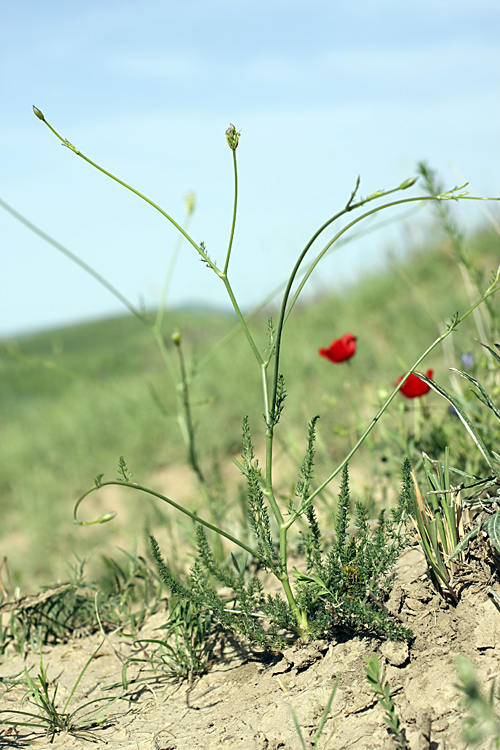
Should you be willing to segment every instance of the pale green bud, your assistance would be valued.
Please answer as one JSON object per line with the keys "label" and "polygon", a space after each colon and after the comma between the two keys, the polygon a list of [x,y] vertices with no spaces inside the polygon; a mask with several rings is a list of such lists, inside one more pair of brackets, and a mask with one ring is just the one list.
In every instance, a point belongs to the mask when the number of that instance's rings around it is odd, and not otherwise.
{"label": "pale green bud", "polygon": [[241,131],[237,131],[234,125],[230,123],[230,127],[226,131],[226,139],[230,148],[235,151],[237,147],[239,142],[239,138],[241,134]]}
{"label": "pale green bud", "polygon": [[33,110],[36,117],[42,121],[46,121],[45,120],[43,113],[37,108],[33,105]]}
{"label": "pale green bud", "polygon": [[195,195],[192,191],[186,195],[185,199],[186,203],[186,210],[188,215],[190,215],[194,212],[195,206]]}
{"label": "pale green bud", "polygon": [[419,177],[412,177],[414,178],[409,178],[402,183],[399,187],[402,190],[412,187],[416,182],[418,178]]}
{"label": "pale green bud", "polygon": [[112,520],[117,516],[116,512],[108,512],[100,517],[97,521],[97,523],[104,523],[108,522]]}

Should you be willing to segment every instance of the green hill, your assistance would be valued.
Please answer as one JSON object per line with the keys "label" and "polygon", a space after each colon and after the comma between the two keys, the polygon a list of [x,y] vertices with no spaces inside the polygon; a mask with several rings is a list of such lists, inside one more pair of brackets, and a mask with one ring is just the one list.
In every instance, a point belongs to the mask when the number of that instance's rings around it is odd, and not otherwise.
{"label": "green hill", "polygon": [[[112,548],[120,540],[141,536],[145,525],[171,522],[150,503],[127,496],[124,520],[89,530],[72,526],[72,509],[77,496],[92,485],[94,475],[115,476],[118,457],[124,455],[136,481],[154,481],[163,471],[184,471],[186,452],[177,420],[177,387],[167,371],[150,332],[133,317],[124,316],[19,338],[2,344],[0,358],[2,455],[0,463],[0,560],[6,555],[12,580],[31,590],[62,575],[75,550],[81,557],[96,544]],[[288,395],[277,437],[292,459],[304,449],[308,419],[319,413],[318,472],[340,458],[401,374],[436,337],[455,312],[469,307],[468,294],[453,250],[445,244],[418,250],[386,272],[368,276],[349,292],[318,300],[313,304],[296,306],[286,326],[282,364]],[[163,324],[164,339],[176,370],[180,366],[170,336],[175,329],[181,331],[202,465],[211,476],[217,463],[224,476],[238,474],[230,459],[239,452],[242,416],[249,414],[257,442],[263,422],[260,373],[233,316],[205,311],[168,311]],[[472,315],[421,368],[434,368],[435,378],[444,384],[449,382],[448,367],[459,366],[459,355],[472,350],[480,356],[477,330]],[[402,446],[388,437],[401,421],[403,411],[419,408],[401,398],[384,419],[387,430],[376,433],[367,449],[371,461],[401,460]],[[475,264],[483,270],[486,285],[500,258],[498,236],[485,232],[472,238],[471,251]],[[348,331],[357,336],[357,354],[348,364],[337,366],[318,356],[318,349]],[[267,317],[276,313],[270,308],[254,317],[251,325],[262,348],[266,345]],[[429,408],[445,418],[446,406],[436,397],[430,397]],[[359,482],[365,489],[370,483],[365,456]],[[193,507],[199,507],[198,494],[187,479],[183,490],[191,492]],[[498,311],[500,299],[492,298]]]}

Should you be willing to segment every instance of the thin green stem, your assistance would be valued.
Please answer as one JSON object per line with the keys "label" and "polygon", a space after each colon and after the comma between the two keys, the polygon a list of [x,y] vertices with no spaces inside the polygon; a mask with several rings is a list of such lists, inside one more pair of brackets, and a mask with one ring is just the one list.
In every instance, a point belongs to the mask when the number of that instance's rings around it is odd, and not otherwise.
{"label": "thin green stem", "polygon": [[[456,196],[445,193],[438,196],[419,196],[412,198],[398,200],[377,207],[365,213],[347,225],[332,238],[318,255],[302,279],[300,284],[296,291],[288,308],[284,320],[286,321],[304,286],[315,268],[334,243],[351,228],[368,217],[388,208],[408,203],[430,201],[454,200],[458,199],[481,200],[485,199],[461,194]],[[499,200],[493,198],[490,200]]]}
{"label": "thin green stem", "polygon": [[[356,204],[348,204],[348,206],[327,222],[323,226],[306,245],[293,269],[284,294],[277,329],[275,347],[276,359],[274,373],[273,393],[271,403],[271,409],[275,402],[277,392],[279,359],[283,328],[302,290],[313,271],[320,261],[338,239],[354,226],[368,217],[388,208],[409,203],[425,201],[466,199],[473,200],[484,200],[486,199],[460,194],[453,194],[449,191],[438,196],[421,196],[389,202],[362,214],[339,231],[325,246],[315,259],[301,281],[289,305],[288,299],[298,271],[312,244],[321,232],[334,221],[349,211],[360,207],[373,198],[366,199]],[[384,193],[375,197],[379,198],[388,194]],[[401,188],[397,188],[388,192],[392,193]],[[495,197],[490,200],[500,200]]]}
{"label": "thin green stem", "polygon": [[198,460],[195,439],[195,432],[192,417],[188,378],[187,375],[180,334],[174,334],[173,339],[175,345],[178,353],[181,378],[182,397],[183,409],[185,417],[188,440],[189,461],[199,481],[201,487],[206,499],[211,501],[205,478]]}
{"label": "thin green stem", "polygon": [[[104,638],[88,659],[84,666],[80,672],[74,684],[64,705],[63,714],[67,711],[70,702],[78,686],[86,671],[90,664],[104,644],[107,638]],[[76,712],[72,714],[73,717]]]}
{"label": "thin green stem", "polygon": [[134,307],[130,301],[94,269],[49,235],[40,229],[2,200],[0,198],[0,205],[25,226],[49,244],[54,247],[84,270],[109,291],[113,295],[137,318],[142,322],[147,324],[145,317]]}
{"label": "thin green stem", "polygon": [[[262,358],[255,343],[237,303],[226,273],[219,270],[217,266],[209,257],[202,247],[196,243],[186,231],[165,211],[150,199],[87,157],[72,144],[61,136],[47,121],[41,111],[34,107],[35,114],[54,134],[61,142],[65,146],[101,172],[136,195],[154,208],[174,225],[174,226],[195,249],[199,253],[203,260],[216,274],[223,281],[232,304],[258,363],[262,364]],[[234,160],[235,168],[235,203],[230,243],[226,260],[226,271],[228,264],[232,245],[236,215],[237,195],[237,181],[236,160]],[[107,282],[102,280],[107,287]]]}
{"label": "thin green stem", "polygon": [[[295,264],[286,286],[282,301],[274,345],[275,357],[273,390],[271,402],[271,409],[275,409],[278,383],[281,342],[288,301],[295,280],[303,261],[317,238],[334,222],[346,214],[359,208],[366,203],[412,186],[416,180],[412,179],[406,181],[396,188],[386,191],[380,191],[371,195],[366,198],[354,203],[353,202],[358,190],[360,183],[360,178],[358,177],[355,187],[345,207],[330,218],[316,231],[307,243],[304,248]],[[330,242],[321,255],[321,257],[333,243],[334,242]],[[308,275],[301,285],[302,289]],[[294,303],[297,297],[296,294],[293,303]]]}
{"label": "thin green stem", "polygon": [[159,329],[155,325],[150,329],[152,332],[164,363],[168,371],[173,384],[175,385],[175,392],[177,407],[178,422],[183,439],[187,447],[189,444],[189,438],[185,423],[182,417],[182,400],[178,385],[178,375],[171,355],[165,343],[164,337]]}
{"label": "thin green stem", "polygon": [[272,467],[273,447],[273,430],[272,427],[266,429],[266,486],[262,493],[267,497],[276,520],[279,524],[283,524],[283,518],[275,497],[273,487]]}
{"label": "thin green stem", "polygon": [[287,572],[286,574],[277,576],[281,583],[291,610],[295,618],[298,627],[295,630],[299,636],[303,636],[306,634],[308,621],[306,612],[300,609],[295,599]]}
{"label": "thin green stem", "polygon": [[[171,256],[167,270],[155,320],[155,327],[160,331],[166,309],[166,302],[171,285],[175,268],[182,245],[182,235],[179,235]],[[187,230],[194,208],[194,194],[189,194],[186,199],[186,219],[184,223],[184,229]]]}
{"label": "thin green stem", "polygon": [[237,302],[229,280],[225,274],[219,274],[219,275],[223,282],[241,326],[254,355],[261,367],[264,361],[252,336],[242,313]]}
{"label": "thin green stem", "polygon": [[199,253],[203,260],[217,275],[221,275],[220,271],[205,252],[177,222],[170,215],[154,202],[146,196],[111,173],[87,157],[71,143],[60,135],[49,123],[38,109],[34,108],[36,116],[44,122],[51,131],[61,142],[65,146],[92,166],[104,174],[136,195],[150,205],[166,218],[185,238],[195,249]]}
{"label": "thin green stem", "polygon": [[410,375],[416,369],[429,353],[445,339],[466,318],[483,302],[492,295],[500,290],[500,266],[492,283],[486,292],[461,316],[456,318],[450,325],[428,348],[416,361],[390,395],[381,408],[377,413],[359,439],[341,463],[329,477],[317,487],[290,517],[285,526],[289,528],[313,500],[342,470],[359,448],[393,400]]}
{"label": "thin green stem", "polygon": [[238,177],[237,168],[236,151],[234,148],[232,151],[233,156],[234,176],[234,198],[232,223],[229,242],[223,274],[227,276],[233,242],[235,229],[238,197]]}
{"label": "thin green stem", "polygon": [[456,192],[462,190],[464,186],[459,187],[436,196],[422,196],[394,201],[372,209],[348,224],[332,238],[318,255],[304,276],[288,307],[286,307],[291,289],[300,266],[313,242],[321,231],[334,221],[349,211],[355,209],[376,198],[384,197],[388,194],[404,188],[400,187],[383,193],[377,194],[355,204],[350,204],[324,225],[314,236],[305,247],[293,270],[284,295],[280,315],[280,319],[277,327],[276,344],[276,361],[274,377],[273,396],[271,403],[272,408],[277,390],[279,353],[283,327],[303,288],[316,266],[337,240],[351,228],[366,218],[390,207],[414,202],[456,200],[499,201],[500,198],[486,198],[468,195]]}
{"label": "thin green stem", "polygon": [[73,519],[75,524],[82,526],[88,526],[106,522],[111,520],[117,514],[113,512],[105,514],[94,521],[89,522],[85,522],[78,520],[77,515],[78,509],[81,503],[87,496],[105,486],[118,486],[130,488],[140,491],[160,499],[191,518],[194,522],[198,523],[215,532],[246,551],[264,564],[268,564],[266,560],[260,556],[258,552],[240,540],[211,523],[203,519],[196,514],[167,497],[146,487],[135,483],[118,480],[112,480],[104,482],[100,482],[80,496],[74,508]]}

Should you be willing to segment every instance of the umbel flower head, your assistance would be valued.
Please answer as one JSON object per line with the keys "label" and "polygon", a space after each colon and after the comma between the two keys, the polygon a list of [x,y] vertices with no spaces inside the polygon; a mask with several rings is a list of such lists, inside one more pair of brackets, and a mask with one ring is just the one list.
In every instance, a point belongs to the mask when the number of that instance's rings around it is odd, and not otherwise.
{"label": "umbel flower head", "polygon": [[356,342],[357,338],[350,333],[346,333],[342,337],[331,342],[331,343],[328,347],[319,349],[319,354],[334,363],[341,363],[350,359],[356,353]]}
{"label": "umbel flower head", "polygon": [[[414,373],[412,372],[400,390],[400,393],[407,398],[411,399],[423,396],[430,391],[430,386],[418,377],[418,373]],[[430,369],[425,373],[428,378],[432,378],[434,370]],[[399,384],[403,378],[403,376],[398,379],[395,385]]]}

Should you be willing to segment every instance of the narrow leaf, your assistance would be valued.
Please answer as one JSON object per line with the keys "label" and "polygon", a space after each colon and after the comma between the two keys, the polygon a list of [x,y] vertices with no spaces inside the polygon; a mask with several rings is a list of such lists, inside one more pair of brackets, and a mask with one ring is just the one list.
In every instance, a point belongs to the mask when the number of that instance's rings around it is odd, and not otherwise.
{"label": "narrow leaf", "polygon": [[496,550],[500,552],[500,511],[492,515],[489,519],[487,525],[487,532],[489,537],[496,549]]}
{"label": "narrow leaf", "polygon": [[435,391],[443,397],[453,406],[462,422],[466,428],[477,447],[496,476],[500,478],[500,471],[493,460],[489,452],[481,438],[477,432],[468,416],[464,411],[458,401],[426,375],[419,373],[419,378],[425,382]]}

